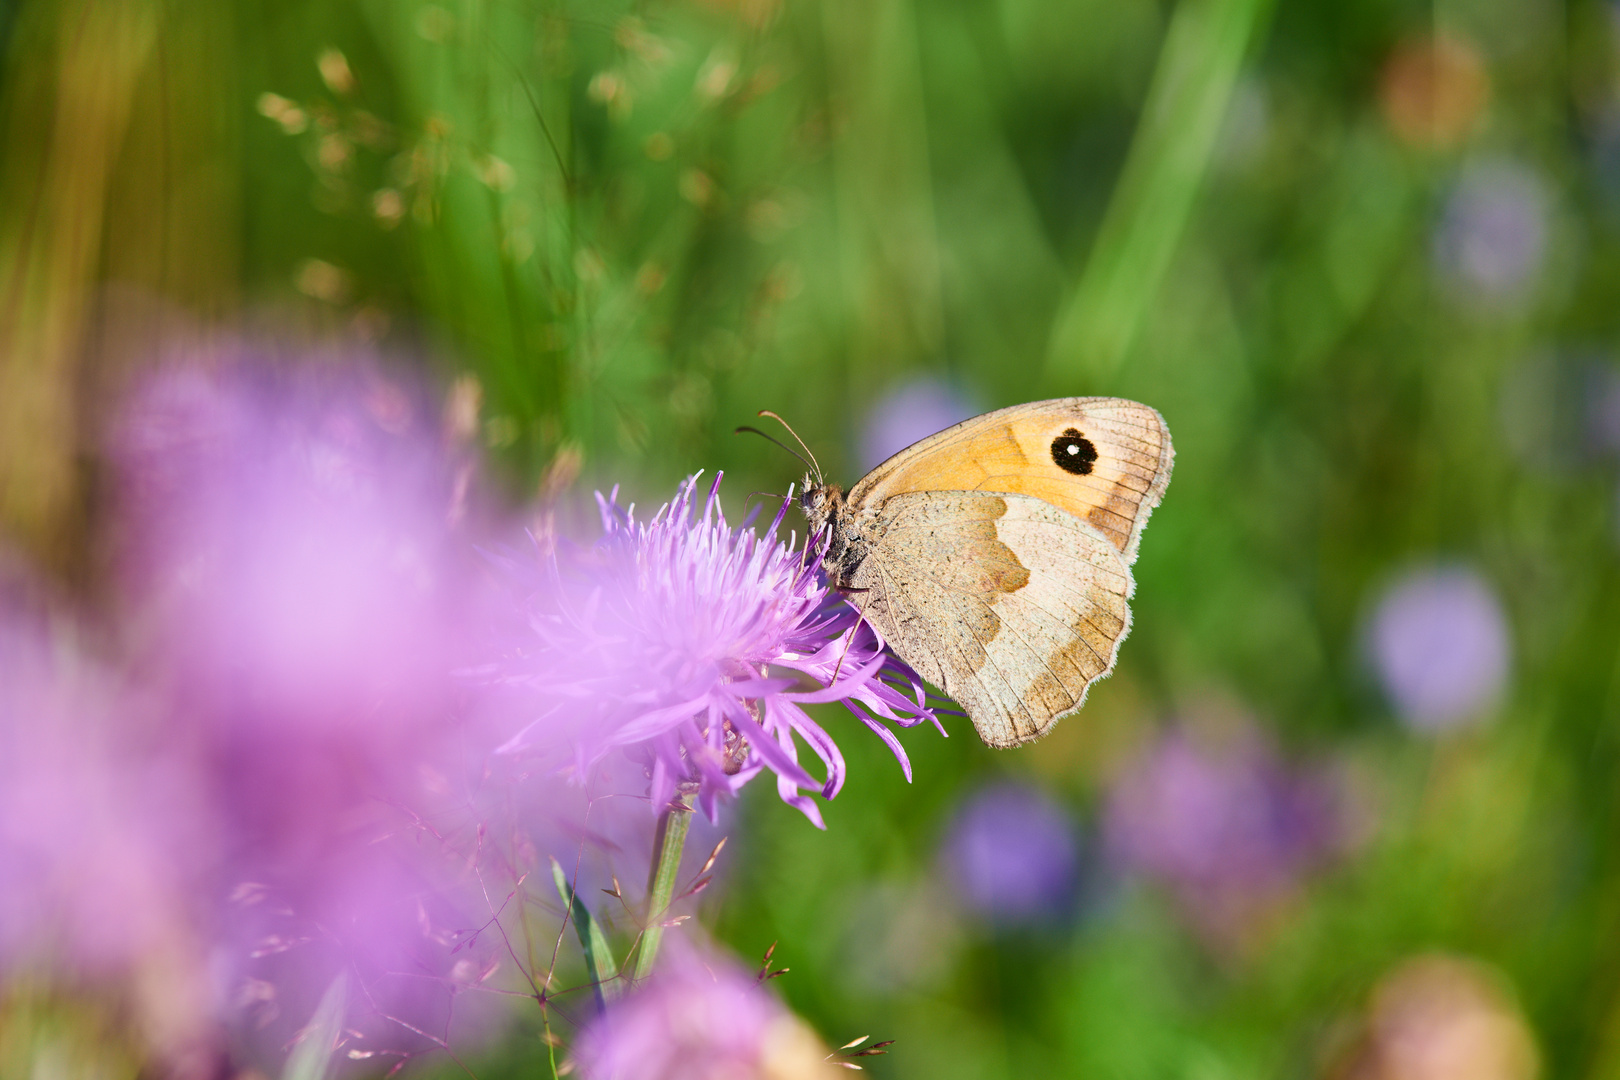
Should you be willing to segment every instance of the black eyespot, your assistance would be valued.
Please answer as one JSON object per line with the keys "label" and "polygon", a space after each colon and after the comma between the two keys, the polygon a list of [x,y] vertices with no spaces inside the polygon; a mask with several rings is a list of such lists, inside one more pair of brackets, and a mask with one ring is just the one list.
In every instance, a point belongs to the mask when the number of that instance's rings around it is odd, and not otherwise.
{"label": "black eyespot", "polygon": [[1090,474],[1099,455],[1093,443],[1084,437],[1080,431],[1070,427],[1053,441],[1051,448],[1052,458],[1059,467],[1070,473],[1078,475]]}

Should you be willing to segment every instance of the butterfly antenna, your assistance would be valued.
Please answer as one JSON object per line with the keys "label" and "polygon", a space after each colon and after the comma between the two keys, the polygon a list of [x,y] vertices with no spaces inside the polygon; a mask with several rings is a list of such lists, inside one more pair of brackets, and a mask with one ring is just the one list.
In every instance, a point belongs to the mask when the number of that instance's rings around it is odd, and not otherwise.
{"label": "butterfly antenna", "polygon": [[754,427],[744,425],[735,429],[734,433],[751,433],[761,436],[797,458],[808,468],[816,473],[819,481],[820,475],[819,467],[815,465],[796,450],[770,435]]}
{"label": "butterfly antenna", "polygon": [[757,415],[770,417],[778,421],[789,433],[801,447],[809,458],[809,463],[812,467],[816,475],[818,486],[824,486],[824,477],[819,465],[809,447],[789,424],[777,414],[769,410],[761,410]]}

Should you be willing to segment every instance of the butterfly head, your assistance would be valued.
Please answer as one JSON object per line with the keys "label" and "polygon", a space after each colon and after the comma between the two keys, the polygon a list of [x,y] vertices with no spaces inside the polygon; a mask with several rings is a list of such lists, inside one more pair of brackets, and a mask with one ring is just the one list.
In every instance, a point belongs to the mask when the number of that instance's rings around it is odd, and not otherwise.
{"label": "butterfly head", "polygon": [[809,523],[811,534],[819,533],[829,522],[835,523],[844,503],[844,494],[838,486],[825,484],[815,474],[807,474],[803,481],[804,491],[800,500],[801,507]]}

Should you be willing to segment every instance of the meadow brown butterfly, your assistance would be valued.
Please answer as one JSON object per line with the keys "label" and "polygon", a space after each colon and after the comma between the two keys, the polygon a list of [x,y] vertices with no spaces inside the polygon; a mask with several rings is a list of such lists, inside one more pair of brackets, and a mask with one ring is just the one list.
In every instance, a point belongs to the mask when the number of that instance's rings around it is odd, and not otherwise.
{"label": "meadow brown butterfly", "polygon": [[987,745],[1006,748],[1042,737],[1061,718],[1079,709],[1090,684],[1112,671],[1118,647],[1129,631],[1133,564],[1142,530],[1169,483],[1173,459],[1171,439],[1160,413],[1147,406],[1116,398],[1063,398],[1008,407],[962,422],[908,447],[877,466],[846,494],[817,475],[807,476],[802,505],[813,530],[830,529],[825,572],[910,666],[961,704]]}

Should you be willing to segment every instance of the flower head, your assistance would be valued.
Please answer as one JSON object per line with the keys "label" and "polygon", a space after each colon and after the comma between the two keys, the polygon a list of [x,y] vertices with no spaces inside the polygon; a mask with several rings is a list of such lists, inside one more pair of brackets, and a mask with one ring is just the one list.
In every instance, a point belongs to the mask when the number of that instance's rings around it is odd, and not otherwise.
{"label": "flower head", "polygon": [[701,955],[689,947],[676,947],[648,984],[613,1006],[581,1035],[574,1056],[584,1080],[807,1080],[837,1075],[814,1033],[755,979],[724,958]]}
{"label": "flower head", "polygon": [[[642,761],[648,771],[652,806],[661,810],[683,790],[693,791],[711,819],[721,797],[733,794],[764,768],[775,772],[781,797],[821,826],[820,811],[802,788],[833,798],[844,783],[845,765],[837,744],[803,709],[808,703],[840,701],[894,751],[909,779],[909,760],[886,722],[908,727],[933,718],[919,679],[820,580],[818,559],[777,539],[787,501],[763,535],[728,524],[718,504],[719,477],[695,516],[696,476],[682,483],[675,499],[644,523],[610,497],[599,500],[605,536],[590,550],[544,550],[520,600],[522,623],[501,664],[500,680],[531,695],[535,716],[505,749],[568,753],[581,779],[610,752],[623,748]],[[796,739],[802,739],[825,767],[825,780],[816,780],[800,763]]]}
{"label": "flower head", "polygon": [[[466,802],[464,777],[478,774],[477,761],[458,769],[456,703],[475,560],[456,526],[456,469],[427,396],[370,357],[288,365],[245,347],[214,357],[212,367],[174,366],[143,380],[122,403],[109,439],[125,635],[136,651],[132,666],[153,700],[158,742],[184,754],[188,779],[203,809],[192,816],[217,832],[217,851],[198,873],[214,901],[212,976],[252,1022],[241,1026],[244,1041],[278,1046],[296,1033],[338,968],[358,972],[373,1010],[426,1025],[456,990],[456,966],[478,962],[445,933],[489,915],[465,879],[467,859],[443,819]],[[370,1033],[369,1022],[351,1015],[347,1026]]]}
{"label": "flower head", "polygon": [[178,366],[144,381],[122,406],[109,448],[116,466],[121,577],[145,624],[142,637],[191,703],[240,727],[273,726],[278,735],[336,733],[398,735],[399,717],[451,688],[457,607],[468,590],[458,575],[458,540],[451,527],[453,478],[429,408],[406,382],[367,362],[291,365],[272,363],[245,351],[212,370]]}

